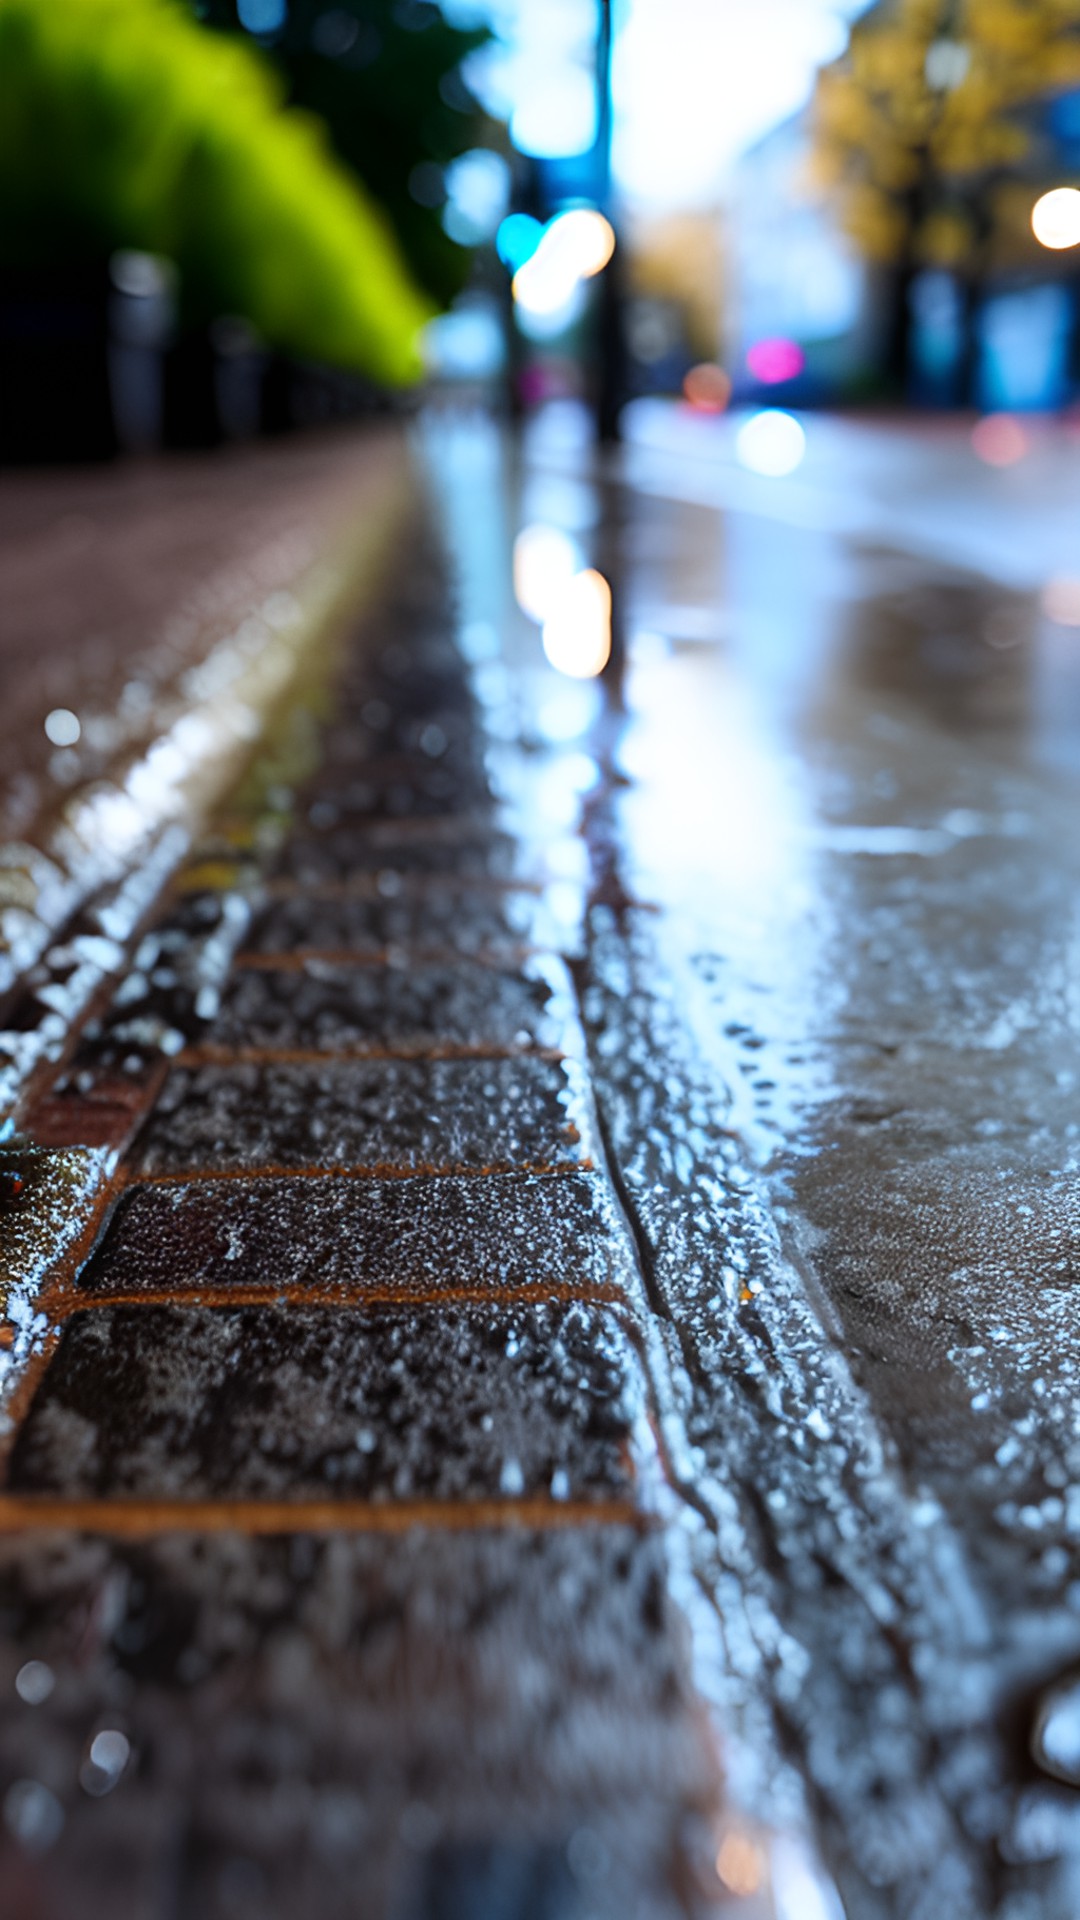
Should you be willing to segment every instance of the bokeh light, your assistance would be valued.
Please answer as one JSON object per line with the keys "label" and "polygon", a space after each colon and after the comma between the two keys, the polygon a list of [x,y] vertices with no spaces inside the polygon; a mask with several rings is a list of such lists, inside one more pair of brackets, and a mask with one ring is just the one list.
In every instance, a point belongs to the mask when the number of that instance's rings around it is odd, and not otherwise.
{"label": "bokeh light", "polygon": [[778,409],[767,409],[750,416],[739,429],[736,440],[736,456],[740,464],[750,471],[767,477],[783,477],[791,473],[800,465],[806,451],[806,436],[801,424],[793,415]]}
{"label": "bokeh light", "polygon": [[972,446],[978,457],[987,464],[999,467],[1012,465],[1023,458],[1029,447],[1028,435],[1020,421],[1008,413],[988,414],[978,422],[972,431]]}
{"label": "bokeh light", "polygon": [[745,1898],[758,1891],[763,1879],[763,1866],[761,1852],[757,1844],[748,1834],[733,1830],[726,1835],[720,1845],[716,1860],[717,1875],[726,1890],[738,1897]]}
{"label": "bokeh light", "polygon": [[683,392],[686,399],[695,410],[706,413],[717,414],[724,411],[730,399],[732,387],[731,379],[722,367],[714,363],[702,363],[690,368],[683,381]]}
{"label": "bokeh light", "polygon": [[550,664],[563,674],[576,679],[591,679],[602,672],[611,655],[611,590],[605,577],[595,569],[585,569],[575,574],[559,596],[556,605],[543,624],[542,635],[543,650]]}
{"label": "bokeh light", "polygon": [[79,740],[81,733],[81,725],[75,713],[65,708],[58,708],[51,711],[46,717],[44,723],[44,731],[52,744],[61,747],[72,746]]}
{"label": "bokeh light", "polygon": [[747,367],[754,378],[763,384],[779,384],[795,378],[805,367],[805,353],[795,341],[784,338],[761,339],[750,347],[746,355]]}
{"label": "bokeh light", "polygon": [[547,225],[537,246],[513,276],[513,292],[516,303],[526,312],[538,316],[557,315],[570,303],[581,282],[598,274],[613,256],[616,238],[610,223],[597,209],[578,207],[559,214]]}
{"label": "bokeh light", "polygon": [[542,222],[527,213],[518,212],[509,214],[501,223],[496,234],[496,249],[500,258],[513,274],[535,254],[543,235],[544,229]]}
{"label": "bokeh light", "polygon": [[529,618],[540,624],[551,612],[582,565],[581,551],[571,536],[555,526],[535,522],[523,528],[516,537],[513,550],[513,585],[518,605]]}
{"label": "bokeh light", "polygon": [[1080,190],[1069,187],[1060,187],[1041,195],[1033,207],[1031,218],[1032,231],[1041,245],[1052,250],[1064,250],[1080,244]]}

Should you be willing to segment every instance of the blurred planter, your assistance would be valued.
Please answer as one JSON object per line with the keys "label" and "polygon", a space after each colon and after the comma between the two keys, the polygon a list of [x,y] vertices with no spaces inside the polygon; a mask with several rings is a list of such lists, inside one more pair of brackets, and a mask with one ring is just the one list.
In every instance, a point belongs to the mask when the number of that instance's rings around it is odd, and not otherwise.
{"label": "blurred planter", "polygon": [[0,460],[17,463],[98,460],[111,457],[119,449],[108,357],[112,284],[107,260],[57,267],[0,270]]}
{"label": "blurred planter", "polygon": [[263,433],[271,435],[313,428],[393,409],[397,402],[387,392],[353,372],[295,358],[277,351],[266,358],[261,383],[260,425]]}
{"label": "blurred planter", "polygon": [[177,280],[173,264],[154,255],[125,251],[114,254],[110,262],[111,289],[109,362],[114,415],[120,446],[124,451],[139,452],[154,450],[161,442],[163,406],[163,352],[173,329]]}
{"label": "blurred planter", "polygon": [[95,263],[0,272],[0,461],[41,463],[108,459],[119,451],[141,451],[158,445],[161,428],[161,353],[172,323],[175,275],[169,264],[150,255],[123,251]]}
{"label": "blurred planter", "polygon": [[261,425],[263,372],[267,359],[250,327],[239,317],[225,316],[206,324],[187,327],[173,338],[166,349],[163,362],[162,444],[175,449],[212,448],[257,434]]}

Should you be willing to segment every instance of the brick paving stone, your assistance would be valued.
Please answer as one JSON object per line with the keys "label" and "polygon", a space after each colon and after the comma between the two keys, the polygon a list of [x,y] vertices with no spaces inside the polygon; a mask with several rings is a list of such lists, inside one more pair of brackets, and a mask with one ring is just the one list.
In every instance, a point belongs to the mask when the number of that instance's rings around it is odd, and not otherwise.
{"label": "brick paving stone", "polygon": [[[366,873],[429,875],[506,883],[528,883],[536,879],[536,864],[524,854],[515,840],[466,815],[459,830],[455,819],[453,831],[431,832],[423,836],[375,831],[378,824],[387,828],[410,823],[375,823],[364,833],[351,823],[321,833],[301,831],[289,838],[268,870],[270,880],[285,879],[304,886],[344,883]],[[388,883],[383,897],[394,897]]]}
{"label": "brick paving stone", "polygon": [[[367,822],[384,819],[437,817],[444,814],[477,811],[491,803],[491,795],[482,762],[476,763],[473,755],[443,753],[438,760],[423,754],[380,754],[358,761],[351,740],[342,743],[335,758],[331,740],[326,764],[320,767],[318,781],[303,813],[308,825],[320,831],[355,820]],[[429,728],[444,740],[441,728],[430,722]]]}
{"label": "brick paving stone", "polygon": [[533,893],[477,894],[468,888],[419,900],[414,897],[364,899],[303,897],[272,900],[256,909],[244,945],[248,954],[280,954],[305,949],[330,953],[383,954],[388,946],[406,953],[409,949],[516,954],[522,945],[535,943],[543,909]]}
{"label": "brick paving stone", "polygon": [[[126,1154],[120,1198],[76,1282],[62,1275],[47,1303],[63,1329],[8,1453],[6,1491],[29,1500],[98,1501],[158,1536],[137,1543],[59,1532],[0,1538],[0,1914],[11,1887],[19,1920],[246,1920],[650,1920],[702,1915],[688,1833],[717,1803],[716,1765],[689,1696],[681,1634],[665,1585],[663,1543],[647,1532],[646,1385],[638,1351],[642,1291],[633,1248],[604,1173],[574,1170],[574,998],[560,963],[520,952],[554,917],[539,891],[545,871],[493,807],[481,718],[446,617],[446,577],[435,545],[421,529],[327,700],[313,699],[208,829],[110,1005],[88,1028],[34,1115],[59,1143],[89,1125]],[[111,1729],[130,1742],[125,1763],[106,1780],[90,1753],[95,1734]],[[167,1535],[183,1502],[194,1527],[288,1525],[288,1538],[218,1532]],[[54,1685],[36,1706],[14,1680],[28,1659],[46,1662]],[[29,1783],[29,1828],[5,1798],[16,1780]]]}
{"label": "brick paving stone", "polygon": [[436,1049],[557,1047],[563,1036],[561,1024],[548,1012],[553,993],[545,980],[493,969],[464,959],[451,965],[365,969],[312,959],[299,970],[240,970],[234,974],[224,993],[220,1014],[206,1029],[204,1045],[226,1049],[293,1049],[422,1052]]}
{"label": "brick paving stone", "polygon": [[365,1290],[420,1298],[454,1290],[568,1289],[621,1288],[633,1298],[636,1277],[626,1235],[620,1232],[607,1183],[587,1173],[554,1177],[416,1178],[382,1181],[330,1175],[313,1181],[281,1177],[136,1187],[122,1197],[99,1248],[79,1276],[80,1289],[104,1295],[268,1288],[285,1292],[312,1289],[346,1299]]}
{"label": "brick paving stone", "polygon": [[268,1499],[465,1500],[513,1496],[585,1499],[626,1497],[632,1484],[626,1453],[635,1405],[633,1356],[612,1316],[580,1306],[388,1308],[369,1314],[293,1306],[287,1308],[103,1307],[74,1315],[16,1440],[7,1473],[10,1490],[63,1497]]}
{"label": "brick paving stone", "polygon": [[568,1115],[569,1087],[562,1066],[527,1057],[510,1061],[351,1061],[346,1064],[213,1067],[174,1070],[130,1161],[135,1171],[155,1174],[252,1167],[376,1167],[511,1170],[514,1166],[571,1167],[581,1162],[577,1131]]}
{"label": "brick paving stone", "polygon": [[[0,1773],[33,1779],[53,1793],[66,1822],[53,1847],[29,1861],[44,1912],[72,1920],[255,1915],[291,1920],[309,1912],[382,1920],[431,1920],[447,1910],[468,1920],[523,1920],[533,1871],[561,1892],[550,1920],[663,1920],[688,1912],[666,1885],[686,1815],[709,1807],[714,1767],[690,1707],[659,1542],[623,1526],[576,1531],[448,1534],[419,1529],[398,1537],[265,1538],[175,1536],[134,1545],[68,1534],[0,1542]],[[92,1734],[109,1727],[125,1731],[132,1757],[111,1793],[92,1797],[78,1784]],[[14,1676],[31,1659],[46,1665],[53,1688],[37,1706],[18,1698]],[[0,1868],[13,1872],[28,1863],[9,1846]]]}

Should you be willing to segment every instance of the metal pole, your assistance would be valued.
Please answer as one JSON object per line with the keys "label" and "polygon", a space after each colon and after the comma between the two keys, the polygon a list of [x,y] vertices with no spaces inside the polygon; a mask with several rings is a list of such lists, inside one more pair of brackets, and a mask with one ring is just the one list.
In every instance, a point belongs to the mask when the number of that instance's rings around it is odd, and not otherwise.
{"label": "metal pole", "polygon": [[[595,351],[597,356],[595,392],[597,439],[608,445],[620,439],[619,415],[625,396],[625,361],[621,284],[623,268],[619,246],[600,277]],[[613,225],[611,152],[612,142],[612,0],[600,0],[596,64],[597,99],[596,181],[598,205]]]}

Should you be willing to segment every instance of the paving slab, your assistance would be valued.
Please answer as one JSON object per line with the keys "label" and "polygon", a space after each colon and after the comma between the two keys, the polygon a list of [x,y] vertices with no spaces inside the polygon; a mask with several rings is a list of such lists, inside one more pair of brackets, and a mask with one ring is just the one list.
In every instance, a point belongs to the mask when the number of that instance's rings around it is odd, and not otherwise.
{"label": "paving slab", "polygon": [[449,750],[444,729],[433,719],[418,724],[421,740],[427,743],[429,751],[376,754],[361,758],[350,729],[343,737],[330,736],[312,799],[301,801],[302,815],[311,827],[323,830],[350,820],[358,824],[381,820],[435,818],[448,812],[466,813],[490,804],[491,796],[481,757],[469,749]]}
{"label": "paving slab", "polygon": [[73,1317],[16,1439],[7,1475],[10,1491],[63,1497],[270,1500],[337,1497],[379,1502],[510,1498],[611,1499],[629,1496],[633,1480],[627,1452],[634,1407],[635,1358],[611,1316],[580,1306],[386,1308],[371,1315],[297,1306],[205,1309],[147,1306],[86,1309]]}
{"label": "paving slab", "polygon": [[[383,873],[519,885],[537,879],[537,865],[514,840],[468,814],[461,816],[440,816],[438,831],[425,829],[422,835],[401,830],[418,822],[374,822],[366,832],[359,832],[353,824],[321,832],[299,832],[289,839],[269,869],[269,878],[307,887],[347,883],[364,874]],[[387,881],[379,891],[391,898],[398,889]]]}
{"label": "paving slab", "polygon": [[247,1287],[348,1297],[365,1291],[419,1298],[463,1290],[505,1291],[524,1288],[585,1294],[602,1289],[633,1295],[636,1271],[606,1183],[589,1173],[541,1177],[519,1175],[378,1180],[341,1177],[206,1180],[137,1186],[121,1198],[102,1241],[79,1277],[80,1289],[103,1295],[228,1293]]}
{"label": "paving slab", "polygon": [[523,945],[535,944],[543,910],[534,893],[483,894],[465,887],[419,900],[414,897],[332,898],[305,896],[272,900],[256,906],[244,944],[246,954],[272,955],[299,951],[384,956],[388,947],[401,951],[482,953],[510,958],[519,956]]}
{"label": "paving slab", "polygon": [[[691,1818],[708,1812],[716,1769],[687,1692],[659,1540],[626,1527],[587,1527],[574,1534],[538,1532],[270,1538],[175,1536],[135,1545],[65,1534],[0,1542],[0,1768],[29,1776],[52,1796],[63,1825],[29,1862],[35,1886],[67,1920],[98,1920],[106,1893],[123,1914],[262,1914],[339,1913],[409,1920],[450,1912],[475,1920],[478,1888],[498,1920],[535,1912],[536,1884],[560,1891],[554,1916],[685,1914],[672,1898],[669,1869],[688,1839],[670,1812],[673,1790]],[[124,1732],[130,1756],[107,1792],[91,1795],[79,1783],[91,1738],[105,1728]],[[37,1703],[21,1697],[15,1680],[36,1661]],[[10,1841],[2,1865],[14,1876],[27,1859]]]}
{"label": "paving slab", "polygon": [[234,974],[224,992],[220,1014],[207,1026],[202,1046],[227,1050],[297,1050],[414,1053],[558,1047],[563,1029],[549,1010],[553,992],[545,979],[497,970],[467,959],[443,966],[398,965],[368,970],[312,958],[297,968],[242,970]]}
{"label": "paving slab", "polygon": [[173,1174],[195,1169],[388,1167],[416,1172],[570,1168],[581,1164],[580,1135],[568,1111],[572,1092],[562,1065],[527,1057],[513,1060],[355,1061],[322,1065],[206,1067],[173,1071],[132,1154],[132,1169],[143,1174]]}

